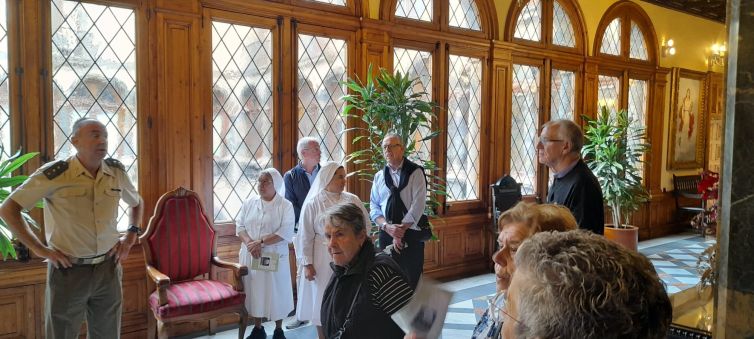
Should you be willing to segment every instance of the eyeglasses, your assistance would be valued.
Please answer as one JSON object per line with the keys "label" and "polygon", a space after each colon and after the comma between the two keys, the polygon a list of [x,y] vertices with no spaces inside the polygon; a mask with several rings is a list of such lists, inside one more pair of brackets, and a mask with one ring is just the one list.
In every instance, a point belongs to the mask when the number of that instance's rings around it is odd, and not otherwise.
{"label": "eyeglasses", "polygon": [[382,145],[382,149],[386,151],[390,150],[396,147],[400,147],[402,145],[400,144],[390,144],[388,145]]}
{"label": "eyeglasses", "polygon": [[500,315],[504,315],[512,320],[522,326],[526,326],[521,321],[511,316],[507,311],[507,294],[504,292],[499,292],[493,297],[488,300],[489,306],[489,313],[491,318],[497,323],[502,323],[503,319],[504,318]]}
{"label": "eyeglasses", "polygon": [[262,186],[271,184],[274,182],[271,180],[259,180],[258,182],[259,186]]}

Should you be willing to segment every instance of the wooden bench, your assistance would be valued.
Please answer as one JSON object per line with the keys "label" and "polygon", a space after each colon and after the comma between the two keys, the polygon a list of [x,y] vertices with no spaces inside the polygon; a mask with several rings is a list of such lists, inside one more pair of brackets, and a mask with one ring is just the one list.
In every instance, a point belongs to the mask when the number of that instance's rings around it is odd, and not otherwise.
{"label": "wooden bench", "polygon": [[702,194],[698,193],[698,186],[701,179],[701,175],[695,175],[679,176],[673,175],[674,193],[677,214],[683,214],[696,215],[705,211],[706,207],[706,200],[702,198]]}

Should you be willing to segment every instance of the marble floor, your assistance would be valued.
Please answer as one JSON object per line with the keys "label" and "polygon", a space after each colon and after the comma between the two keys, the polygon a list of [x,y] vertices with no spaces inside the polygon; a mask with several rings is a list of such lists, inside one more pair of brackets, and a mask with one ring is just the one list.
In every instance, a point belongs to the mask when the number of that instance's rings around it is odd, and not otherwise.
{"label": "marble floor", "polygon": [[[699,274],[695,269],[697,259],[704,249],[714,244],[714,238],[708,239],[693,233],[685,233],[677,235],[644,241],[639,244],[639,251],[651,260],[661,278],[665,282],[668,294],[674,294],[685,289],[692,287],[699,282]],[[487,306],[487,299],[495,293],[494,275],[489,273],[481,275],[444,283],[444,287],[454,292],[453,298],[446,317],[441,338],[470,338],[475,325]],[[305,339],[316,338],[316,329],[310,325],[292,330],[286,330],[285,334],[288,339]],[[225,339],[237,338],[237,329],[229,327],[213,336],[186,336],[181,338],[202,338]],[[274,323],[268,322],[264,324],[268,338],[272,338]],[[285,319],[284,324],[291,322],[293,318]],[[251,330],[247,327],[247,336]]]}

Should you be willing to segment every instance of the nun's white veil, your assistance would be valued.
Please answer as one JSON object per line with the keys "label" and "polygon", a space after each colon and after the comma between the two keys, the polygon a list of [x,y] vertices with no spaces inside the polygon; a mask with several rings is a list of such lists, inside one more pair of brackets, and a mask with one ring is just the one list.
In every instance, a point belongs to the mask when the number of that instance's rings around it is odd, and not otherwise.
{"label": "nun's white veil", "polygon": [[329,161],[321,166],[319,171],[308,193],[303,205],[305,205],[311,200],[315,198],[319,193],[323,191],[330,182],[334,176],[338,168],[343,167],[339,162]]}
{"label": "nun's white veil", "polygon": [[281,197],[285,197],[285,187],[283,178],[279,172],[274,168],[268,168],[260,171],[259,177],[267,173],[272,178],[274,187],[277,195]]}

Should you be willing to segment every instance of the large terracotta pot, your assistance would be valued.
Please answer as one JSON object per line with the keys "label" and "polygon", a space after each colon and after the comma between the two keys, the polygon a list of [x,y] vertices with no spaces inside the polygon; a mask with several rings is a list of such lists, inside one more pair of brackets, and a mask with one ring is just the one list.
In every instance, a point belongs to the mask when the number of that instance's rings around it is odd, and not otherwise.
{"label": "large terracotta pot", "polygon": [[618,228],[612,227],[612,223],[606,226],[605,224],[604,233],[605,238],[634,251],[638,251],[638,227],[629,225],[624,225],[625,228]]}

